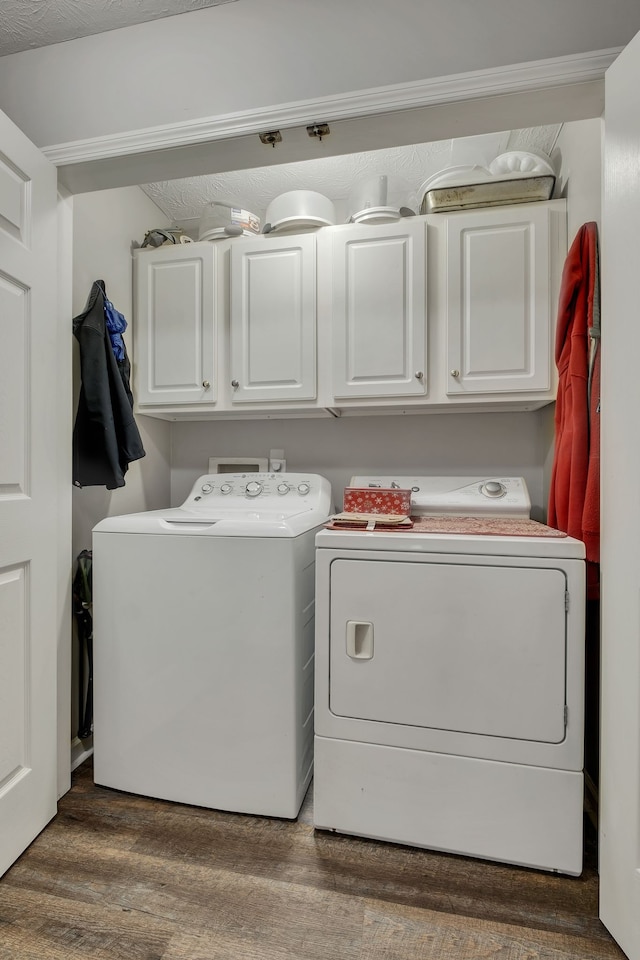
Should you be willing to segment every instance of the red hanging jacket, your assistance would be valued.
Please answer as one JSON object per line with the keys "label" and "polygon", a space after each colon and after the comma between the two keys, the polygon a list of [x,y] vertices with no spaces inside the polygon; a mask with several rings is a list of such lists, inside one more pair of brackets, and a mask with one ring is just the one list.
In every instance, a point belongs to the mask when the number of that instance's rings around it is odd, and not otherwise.
{"label": "red hanging jacket", "polygon": [[599,342],[600,325],[597,224],[591,221],[580,228],[568,253],[563,270],[557,320],[555,356],[559,377],[555,417],[555,447],[548,508],[548,524],[585,542],[588,565],[588,595],[593,598],[598,596],[598,569],[592,565],[599,564],[599,490],[600,431],[599,424],[600,391]]}

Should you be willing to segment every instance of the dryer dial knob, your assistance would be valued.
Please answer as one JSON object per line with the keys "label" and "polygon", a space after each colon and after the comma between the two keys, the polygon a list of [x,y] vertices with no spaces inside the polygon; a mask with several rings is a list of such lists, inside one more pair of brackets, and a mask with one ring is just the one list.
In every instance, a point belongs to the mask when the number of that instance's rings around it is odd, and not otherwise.
{"label": "dryer dial knob", "polygon": [[231,493],[233,489],[232,485],[226,482],[221,485],[220,490],[222,495],[227,495]]}
{"label": "dryer dial knob", "polygon": [[263,487],[261,483],[257,481],[251,481],[247,483],[245,490],[247,497],[256,497],[260,495],[263,491]]}
{"label": "dryer dial knob", "polygon": [[309,482],[302,482],[297,486],[298,493],[302,496],[309,494],[311,488]]}
{"label": "dryer dial knob", "polygon": [[506,493],[506,487],[498,481],[488,481],[481,485],[481,493],[490,498],[498,498],[504,496]]}
{"label": "dryer dial knob", "polygon": [[280,483],[277,487],[277,492],[281,495],[285,495],[289,493],[289,485],[286,483]]}
{"label": "dryer dial knob", "polygon": [[201,490],[203,494],[208,494],[212,492],[213,490],[213,486],[211,483],[207,482],[201,486]]}

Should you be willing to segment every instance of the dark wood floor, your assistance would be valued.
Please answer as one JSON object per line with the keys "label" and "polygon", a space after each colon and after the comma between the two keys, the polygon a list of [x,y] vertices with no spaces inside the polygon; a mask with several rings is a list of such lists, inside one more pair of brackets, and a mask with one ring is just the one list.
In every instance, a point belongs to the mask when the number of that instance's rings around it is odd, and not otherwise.
{"label": "dark wood floor", "polygon": [[577,879],[313,831],[310,795],[296,823],[217,812],[151,800],[95,787],[89,762],[75,773],[72,790],[60,802],[58,815],[0,882],[0,960],[373,960],[597,960],[624,957],[597,918],[597,881],[594,837],[587,841],[587,862],[583,876]]}

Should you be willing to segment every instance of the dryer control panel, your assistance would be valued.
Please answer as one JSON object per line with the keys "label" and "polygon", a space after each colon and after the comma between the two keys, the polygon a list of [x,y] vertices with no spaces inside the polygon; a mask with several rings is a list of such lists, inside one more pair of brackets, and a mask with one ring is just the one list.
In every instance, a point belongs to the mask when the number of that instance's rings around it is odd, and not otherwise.
{"label": "dryer control panel", "polygon": [[435,476],[402,476],[352,477],[350,482],[353,487],[382,487],[394,489],[407,489],[411,491],[411,513],[417,516],[435,516],[439,515],[530,518],[531,504],[529,494],[524,478],[492,475],[483,477]]}

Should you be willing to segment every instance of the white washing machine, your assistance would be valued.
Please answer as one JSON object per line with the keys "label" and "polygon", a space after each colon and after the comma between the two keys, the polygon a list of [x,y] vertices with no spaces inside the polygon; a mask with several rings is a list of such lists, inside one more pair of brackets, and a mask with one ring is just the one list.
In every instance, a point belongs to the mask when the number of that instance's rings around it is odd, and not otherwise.
{"label": "white washing machine", "polygon": [[224,810],[295,819],[312,775],[313,735],[314,536],[332,510],[329,481],[317,475],[252,473],[201,476],[181,507],[105,519],[94,528],[93,545],[94,691],[94,777],[99,784],[148,796]]}
{"label": "white washing machine", "polygon": [[[314,816],[315,827],[577,875],[582,871],[585,552],[582,543],[529,520],[529,498],[522,478],[474,478],[358,477],[351,485],[412,488],[412,514],[425,517],[406,533],[323,529],[316,537],[316,676]],[[414,532],[432,524],[440,533]]]}

